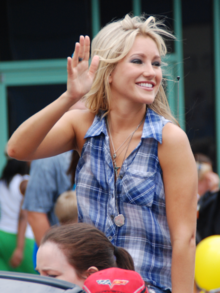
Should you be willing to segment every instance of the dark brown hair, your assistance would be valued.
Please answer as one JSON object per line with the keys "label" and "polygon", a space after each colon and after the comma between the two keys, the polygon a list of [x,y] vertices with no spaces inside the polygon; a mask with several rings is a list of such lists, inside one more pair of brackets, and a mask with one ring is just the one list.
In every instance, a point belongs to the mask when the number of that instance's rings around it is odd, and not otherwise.
{"label": "dark brown hair", "polygon": [[71,175],[71,182],[73,186],[75,182],[75,174],[77,165],[80,157],[77,151],[72,151],[71,160],[69,167],[67,171],[67,175]]}
{"label": "dark brown hair", "polygon": [[118,247],[116,248],[108,239],[103,233],[93,226],[89,224],[85,223],[74,223],[65,225],[52,227],[45,235],[41,241],[41,245],[49,241],[57,244],[63,251],[66,256],[69,263],[71,265],[74,267],[79,275],[83,274],[89,267],[94,266],[99,270],[101,270],[112,267],[117,267],[125,269],[134,270],[134,265],[133,260],[129,253],[125,249]]}
{"label": "dark brown hair", "polygon": [[23,161],[19,161],[14,159],[8,159],[6,164],[2,172],[2,174],[0,178],[0,180],[5,180],[7,185],[8,186],[13,177],[17,174],[24,175],[29,174],[29,167],[27,163],[28,162]]}

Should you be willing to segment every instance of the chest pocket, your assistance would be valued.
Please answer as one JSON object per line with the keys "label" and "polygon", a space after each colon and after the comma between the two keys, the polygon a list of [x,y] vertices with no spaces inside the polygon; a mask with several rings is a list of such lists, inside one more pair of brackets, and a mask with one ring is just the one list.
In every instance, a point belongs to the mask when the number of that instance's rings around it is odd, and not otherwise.
{"label": "chest pocket", "polygon": [[155,187],[155,180],[154,182],[155,173],[145,172],[137,172],[133,173],[127,172],[122,181],[122,198],[123,202],[127,202],[127,203],[151,207],[154,199]]}

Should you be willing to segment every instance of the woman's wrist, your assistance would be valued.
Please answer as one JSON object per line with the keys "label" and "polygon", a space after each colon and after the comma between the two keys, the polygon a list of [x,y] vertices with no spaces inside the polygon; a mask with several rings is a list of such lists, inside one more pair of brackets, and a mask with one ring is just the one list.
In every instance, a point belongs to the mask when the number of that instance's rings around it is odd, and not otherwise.
{"label": "woman's wrist", "polygon": [[65,103],[67,110],[75,104],[81,99],[79,98],[75,98],[69,95],[68,91],[65,91],[60,97],[61,101]]}

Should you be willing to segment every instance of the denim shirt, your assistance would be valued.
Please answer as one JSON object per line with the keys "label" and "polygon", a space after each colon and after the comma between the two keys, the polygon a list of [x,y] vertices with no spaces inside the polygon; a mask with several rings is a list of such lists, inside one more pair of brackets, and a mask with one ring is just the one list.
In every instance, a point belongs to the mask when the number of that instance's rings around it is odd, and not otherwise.
{"label": "denim shirt", "polygon": [[57,199],[61,193],[71,189],[71,180],[70,175],[67,175],[66,173],[70,164],[71,158],[71,151],[69,151],[56,156],[37,160],[35,160],[31,163],[30,178],[28,183],[22,208],[31,211],[43,213],[46,213],[51,226],[59,223],[54,211],[54,207]]}
{"label": "denim shirt", "polygon": [[[162,143],[162,130],[165,124],[170,122],[150,109],[148,109],[146,115],[141,139],[139,144],[125,160],[122,166],[116,184],[114,180],[114,172],[109,143],[110,145],[106,124],[106,120],[101,114],[96,116],[91,127],[90,127],[85,136],[86,141],[83,148],[76,172],[76,191],[78,204],[79,222],[86,222],[94,225],[105,234],[114,245],[125,248],[132,255],[135,265],[136,271],[140,273],[145,281],[162,289],[171,289],[171,262],[172,250],[169,230],[166,216],[165,203],[165,195],[161,169],[158,157],[158,143]],[[121,227],[117,227],[114,222],[114,217],[120,213],[124,215],[125,219],[125,224]]]}

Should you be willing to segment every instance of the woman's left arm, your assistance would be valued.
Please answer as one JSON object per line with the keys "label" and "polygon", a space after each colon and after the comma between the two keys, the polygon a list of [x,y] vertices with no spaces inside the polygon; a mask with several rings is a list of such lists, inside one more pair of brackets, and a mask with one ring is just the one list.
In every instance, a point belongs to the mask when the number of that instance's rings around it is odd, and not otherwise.
{"label": "woman's left arm", "polygon": [[196,217],[197,203],[197,189],[198,183],[196,166],[186,133],[172,123],[167,123],[163,129],[163,137],[162,144],[158,144],[158,155],[163,174],[163,179],[165,191],[166,209],[168,223],[170,231],[172,247],[172,267],[171,271],[172,283],[172,293],[193,293],[194,273],[195,249]]}

